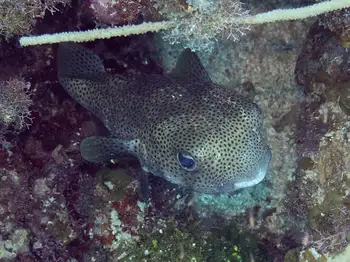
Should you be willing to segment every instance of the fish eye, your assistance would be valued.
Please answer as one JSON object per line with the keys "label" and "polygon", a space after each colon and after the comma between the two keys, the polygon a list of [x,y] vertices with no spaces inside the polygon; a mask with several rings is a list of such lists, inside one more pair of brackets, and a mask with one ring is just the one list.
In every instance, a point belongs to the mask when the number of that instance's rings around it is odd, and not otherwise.
{"label": "fish eye", "polygon": [[177,153],[177,158],[178,162],[182,168],[188,171],[193,171],[196,167],[196,163],[194,159],[190,154],[186,152],[181,151]]}

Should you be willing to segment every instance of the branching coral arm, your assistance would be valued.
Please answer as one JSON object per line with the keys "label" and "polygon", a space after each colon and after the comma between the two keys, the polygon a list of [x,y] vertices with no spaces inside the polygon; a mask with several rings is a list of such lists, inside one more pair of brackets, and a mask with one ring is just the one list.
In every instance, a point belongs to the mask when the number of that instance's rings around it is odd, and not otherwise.
{"label": "branching coral arm", "polygon": [[172,23],[167,21],[161,22],[154,22],[144,23],[137,25],[128,25],[119,27],[115,27],[102,29],[96,29],[84,31],[70,32],[66,32],[51,34],[46,34],[38,36],[29,36],[21,37],[19,41],[21,46],[39,45],[44,44],[49,44],[63,42],[83,42],[92,41],[96,39],[106,39],[114,37],[127,36],[132,35],[143,34],[149,32],[157,32],[161,30],[165,30],[171,27]]}
{"label": "branching coral arm", "polygon": [[[154,22],[144,23],[137,25],[131,25],[102,29],[97,29],[85,31],[71,32],[67,32],[52,34],[48,34],[37,36],[29,36],[21,37],[19,41],[21,46],[25,46],[66,42],[81,42],[92,41],[96,39],[110,38],[112,37],[125,36],[150,32],[157,32],[161,30],[167,30],[174,26],[171,21],[164,21],[162,22]],[[305,7],[292,9],[279,9],[264,13],[240,18],[237,19],[237,24],[260,24],[277,21],[302,19],[319,15],[328,12],[344,8],[350,7],[350,0],[330,0]]]}
{"label": "branching coral arm", "polygon": [[279,21],[286,20],[298,20],[316,16],[325,13],[336,10],[345,8],[350,7],[350,0],[330,0],[305,7],[290,9],[279,9],[251,16],[243,17],[245,18],[240,19],[239,23],[250,24],[260,24]]}

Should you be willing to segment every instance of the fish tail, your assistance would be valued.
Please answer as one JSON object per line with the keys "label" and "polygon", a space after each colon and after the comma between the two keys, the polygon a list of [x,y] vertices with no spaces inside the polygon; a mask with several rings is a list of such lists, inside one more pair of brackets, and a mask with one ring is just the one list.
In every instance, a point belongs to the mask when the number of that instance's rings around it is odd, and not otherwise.
{"label": "fish tail", "polygon": [[60,83],[69,94],[71,96],[80,104],[97,115],[100,115],[101,108],[101,104],[104,98],[104,91],[108,85],[108,78],[102,62],[97,55],[90,50],[78,44],[70,43],[64,43],[59,45],[57,59],[58,77]]}
{"label": "fish tail", "polygon": [[60,78],[73,78],[90,79],[95,80],[93,79],[99,78],[106,73],[102,62],[98,56],[90,50],[86,48],[81,45],[73,43],[61,43],[59,45],[57,59],[58,74]]}

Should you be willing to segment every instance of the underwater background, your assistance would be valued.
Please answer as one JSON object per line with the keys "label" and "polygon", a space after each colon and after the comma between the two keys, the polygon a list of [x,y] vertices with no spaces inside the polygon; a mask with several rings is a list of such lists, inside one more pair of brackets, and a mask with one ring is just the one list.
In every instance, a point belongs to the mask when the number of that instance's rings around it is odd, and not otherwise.
{"label": "underwater background", "polygon": [[[277,9],[287,9],[310,6],[321,1],[283,0],[242,0],[242,2],[226,0],[0,0],[0,261],[87,261],[97,262],[122,261],[183,261],[187,262],[270,261],[350,261],[350,78],[350,7],[299,20],[279,21],[248,26],[236,23],[234,19]],[[208,194],[187,190],[156,176],[148,176],[147,200],[140,197],[142,168],[138,160],[130,156],[99,164],[88,162],[81,155],[79,145],[85,137],[109,133],[99,119],[76,102],[60,85],[56,65],[58,44],[21,46],[19,40],[21,36],[50,34],[153,22],[164,20],[175,22],[173,29],[108,39],[97,39],[82,44],[98,55],[108,73],[127,76],[140,73],[166,75],[172,71],[182,50],[187,47],[196,52],[212,81],[233,90],[256,103],[262,111],[264,139],[271,149],[272,156],[266,176],[261,183],[227,194]]]}

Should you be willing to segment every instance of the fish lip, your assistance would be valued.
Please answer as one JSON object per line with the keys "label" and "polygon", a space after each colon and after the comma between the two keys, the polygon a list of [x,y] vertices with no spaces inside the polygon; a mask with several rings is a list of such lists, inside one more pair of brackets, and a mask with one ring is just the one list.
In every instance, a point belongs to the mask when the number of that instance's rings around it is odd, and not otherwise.
{"label": "fish lip", "polygon": [[250,180],[243,181],[234,183],[234,191],[245,188],[254,186],[260,183],[265,177],[267,172],[266,171],[268,170],[259,169],[257,173],[257,175],[254,179]]}
{"label": "fish lip", "polygon": [[257,174],[254,178],[254,179],[242,181],[234,183],[234,191],[244,188],[251,187],[256,185],[260,183],[265,177],[267,173],[268,169],[272,156],[271,150],[268,146],[266,149],[266,153],[265,154],[259,162],[256,169],[253,171],[256,175]]}

